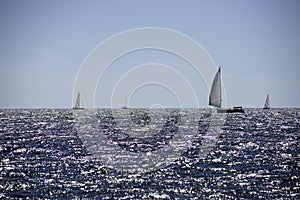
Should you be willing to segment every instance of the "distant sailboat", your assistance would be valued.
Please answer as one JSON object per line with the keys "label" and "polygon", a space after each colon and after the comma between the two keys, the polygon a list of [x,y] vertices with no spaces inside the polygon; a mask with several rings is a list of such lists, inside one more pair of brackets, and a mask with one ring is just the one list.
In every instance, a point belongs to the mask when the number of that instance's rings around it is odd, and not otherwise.
{"label": "distant sailboat", "polygon": [[243,113],[244,111],[242,107],[240,107],[240,106],[227,109],[222,109],[222,101],[221,84],[221,67],[220,67],[214,78],[210,93],[209,100],[209,105],[213,106],[218,108],[217,112],[220,113],[231,113],[238,112]]}
{"label": "distant sailboat", "polygon": [[76,99],[75,106],[74,105],[73,109],[83,109],[80,104],[81,104],[80,101],[80,94],[79,92]]}
{"label": "distant sailboat", "polygon": [[128,109],[127,104],[127,95],[125,98],[125,105],[121,108],[124,109]]}
{"label": "distant sailboat", "polygon": [[269,94],[267,94],[267,95],[263,109],[270,109],[270,105]]}

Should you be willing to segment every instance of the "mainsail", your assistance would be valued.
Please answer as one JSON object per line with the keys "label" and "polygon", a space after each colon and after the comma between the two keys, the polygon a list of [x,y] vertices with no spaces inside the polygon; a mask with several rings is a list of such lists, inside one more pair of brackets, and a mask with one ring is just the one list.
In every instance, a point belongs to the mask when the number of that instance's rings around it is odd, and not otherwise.
{"label": "mainsail", "polygon": [[269,94],[268,94],[265,101],[264,109],[270,109],[270,105]]}
{"label": "mainsail", "polygon": [[78,93],[75,104],[74,109],[80,109],[81,108],[80,105],[80,93]]}
{"label": "mainsail", "polygon": [[221,96],[221,69],[220,67],[214,78],[211,89],[209,99],[209,105],[216,106],[214,107],[221,108],[222,97]]}

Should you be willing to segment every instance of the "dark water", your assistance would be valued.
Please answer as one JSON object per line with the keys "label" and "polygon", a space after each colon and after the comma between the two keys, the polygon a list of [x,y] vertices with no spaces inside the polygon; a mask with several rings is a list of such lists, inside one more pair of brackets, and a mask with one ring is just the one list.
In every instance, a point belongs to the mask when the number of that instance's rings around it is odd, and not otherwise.
{"label": "dark water", "polygon": [[[259,109],[247,109],[245,114],[227,114],[215,147],[204,159],[196,160],[197,152],[201,147],[201,140],[197,135],[193,143],[196,148],[191,148],[172,164],[157,170],[141,174],[130,174],[106,167],[104,163],[90,158],[89,153],[79,138],[74,124],[73,111],[65,109],[60,110],[38,109],[31,110],[0,110],[0,198],[87,198],[110,199],[241,199],[300,199],[300,144],[299,117],[300,109],[274,109],[267,111]],[[163,141],[177,131],[176,124],[181,120],[175,116],[167,124],[164,128],[165,132],[156,135],[149,146],[151,150],[158,147],[154,141]],[[137,113],[131,116],[133,122],[146,127],[153,119],[146,115]],[[107,117],[98,118],[106,130],[110,130],[112,121],[108,113]],[[109,131],[108,137],[117,141],[122,135]],[[199,135],[206,131],[207,126],[199,120]],[[130,151],[130,140],[129,143],[123,142],[121,146]],[[132,152],[138,150],[133,148]]]}

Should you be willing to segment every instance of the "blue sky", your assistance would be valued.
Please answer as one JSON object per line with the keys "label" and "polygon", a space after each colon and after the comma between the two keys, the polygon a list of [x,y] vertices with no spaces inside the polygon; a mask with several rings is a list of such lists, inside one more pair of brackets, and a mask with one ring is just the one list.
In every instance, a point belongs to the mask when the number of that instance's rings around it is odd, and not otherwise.
{"label": "blue sky", "polygon": [[[204,47],[218,66],[222,66],[223,78],[226,88],[227,100],[227,106],[241,105],[247,107],[262,107],[266,94],[270,93],[272,107],[300,107],[300,101],[300,72],[300,2],[296,0],[267,0],[239,1],[235,0],[221,1],[160,1],[156,0],[150,1],[73,1],[69,0],[55,1],[39,1],[1,0],[0,6],[0,108],[34,108],[49,107],[60,108],[72,106],[72,95],[73,83],[78,69],[84,59],[95,46],[110,36],[129,29],[144,27],[161,27],[177,30],[190,36]],[[168,99],[167,94],[163,89],[149,86],[144,92],[136,93],[135,100],[131,101],[132,106],[147,106],[155,101],[148,102],[151,96],[161,96],[157,103]],[[101,100],[109,97],[100,89],[95,98],[99,99],[97,107],[107,107],[107,102]],[[201,103],[203,107],[207,107],[208,89],[206,93],[198,94],[204,99]],[[170,93],[169,99],[170,107],[175,105]],[[118,66],[113,69],[118,71]]]}

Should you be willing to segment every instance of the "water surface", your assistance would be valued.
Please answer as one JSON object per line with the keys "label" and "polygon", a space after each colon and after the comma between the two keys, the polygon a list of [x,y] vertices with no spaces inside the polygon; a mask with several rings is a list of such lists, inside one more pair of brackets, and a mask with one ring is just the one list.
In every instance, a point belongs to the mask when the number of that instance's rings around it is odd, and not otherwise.
{"label": "water surface", "polygon": [[[216,144],[205,158],[197,159],[197,155],[203,146],[201,137],[207,129],[209,113],[191,117],[199,119],[198,135],[194,138],[193,146],[174,162],[162,168],[142,174],[136,174],[124,173],[109,167],[104,163],[98,160],[92,159],[90,153],[78,135],[72,109],[19,109],[17,110],[0,110],[0,198],[73,198],[77,197],[111,199],[147,199],[151,198],[160,199],[235,199],[239,198],[252,199],[300,199],[300,148],[299,117],[300,109],[273,109],[269,110],[255,109],[246,109],[245,114],[227,114]],[[107,136],[129,151],[154,151],[167,143],[174,135],[185,133],[177,132],[180,120],[175,114],[169,123],[161,121],[163,125],[170,123],[165,128],[159,127],[153,138],[147,137],[134,141],[142,144],[138,148],[133,145],[132,138],[126,137],[127,132],[131,130],[134,123],[140,127],[136,131],[144,131],[147,136],[147,128],[153,121],[161,119],[149,118],[146,113],[138,110],[132,110],[131,125],[122,124],[122,131],[115,132],[113,121],[109,112],[100,109],[98,119],[101,126]],[[169,117],[175,113],[171,110]]]}

